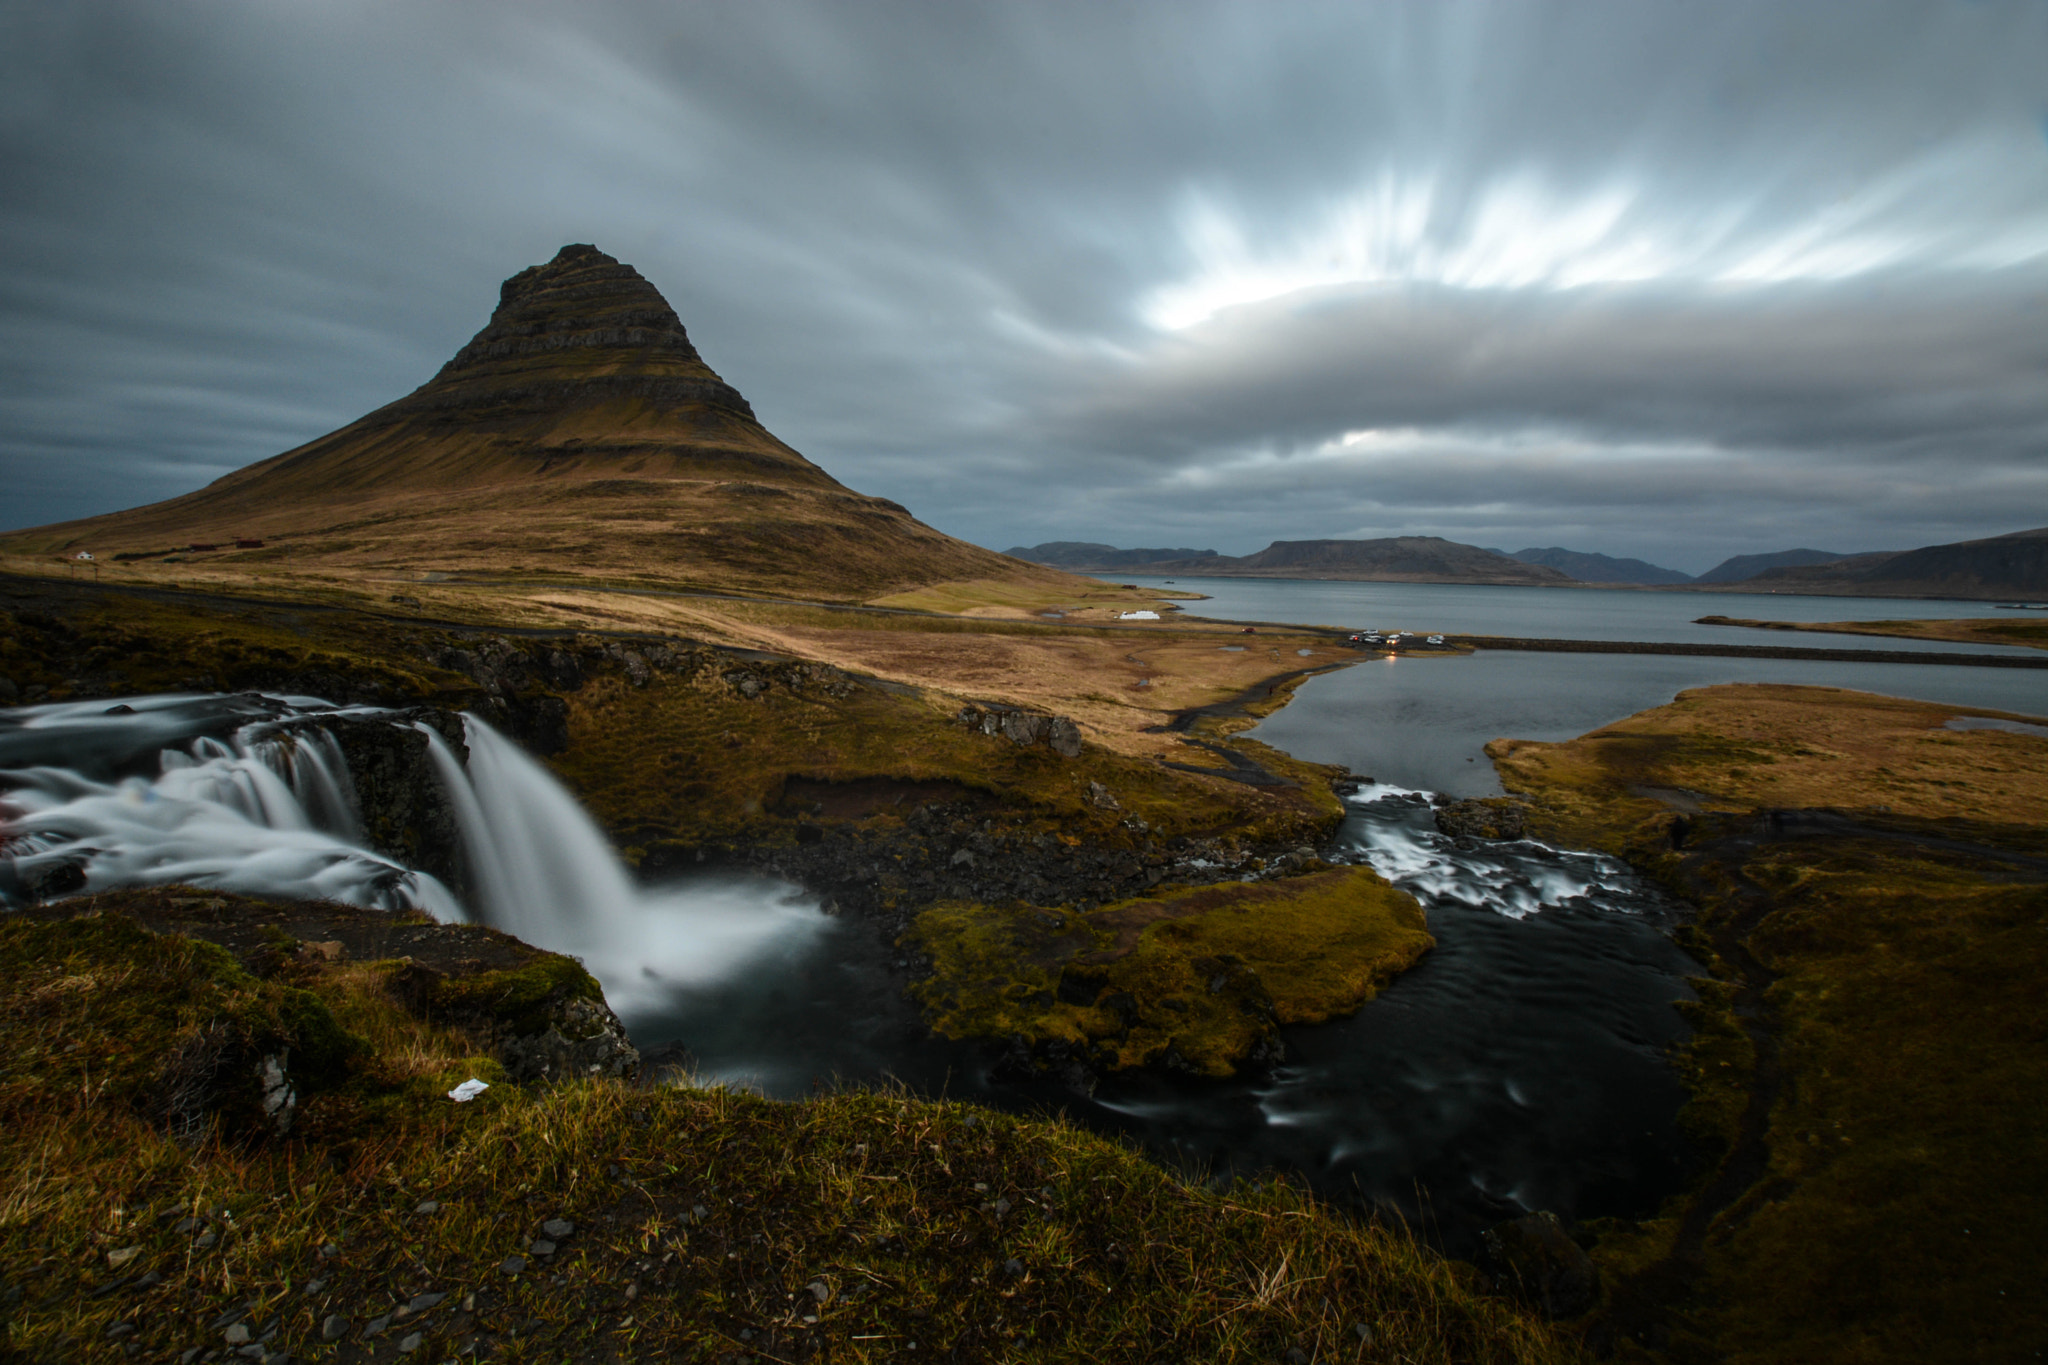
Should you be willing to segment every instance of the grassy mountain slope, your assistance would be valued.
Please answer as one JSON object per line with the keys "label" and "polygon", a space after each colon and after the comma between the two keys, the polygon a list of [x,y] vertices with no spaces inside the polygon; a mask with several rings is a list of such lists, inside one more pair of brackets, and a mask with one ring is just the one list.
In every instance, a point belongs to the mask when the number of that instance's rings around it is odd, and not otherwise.
{"label": "grassy mountain slope", "polygon": [[425,386],[343,428],[166,503],[0,536],[0,556],[21,569],[83,552],[168,576],[164,561],[198,563],[259,579],[327,574],[411,578],[447,574],[604,578],[855,601],[943,581],[982,579],[1055,582],[1065,576],[958,541],[920,523],[898,504],[852,492],[765,430],[745,400],[703,361],[663,296],[634,270],[589,246],[567,246],[553,260],[507,279],[489,324]]}

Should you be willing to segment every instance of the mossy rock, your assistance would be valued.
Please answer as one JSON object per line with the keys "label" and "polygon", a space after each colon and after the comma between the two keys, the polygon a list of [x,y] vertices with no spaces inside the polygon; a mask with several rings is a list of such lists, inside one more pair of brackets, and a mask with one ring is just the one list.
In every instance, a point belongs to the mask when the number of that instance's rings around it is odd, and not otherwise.
{"label": "mossy rock", "polygon": [[934,961],[934,975],[912,988],[937,1032],[949,1037],[1011,1040],[1035,1051],[1083,1052],[1102,1070],[1158,1065],[1209,1076],[1230,1076],[1243,1062],[1276,1060],[1278,1026],[1321,1022],[1357,1009],[1434,945],[1420,904],[1364,867],[1342,867],[1284,879],[1180,889],[1124,900],[1090,912],[943,903],[918,916],[908,937]]}
{"label": "mossy rock", "polygon": [[604,999],[601,985],[572,957],[530,949],[525,961],[491,970],[449,972],[407,958],[389,965],[388,984],[393,997],[424,1018],[458,1027],[489,1043],[513,1081],[558,1081],[574,1076],[637,1076],[640,1056]]}
{"label": "mossy rock", "polygon": [[266,1058],[276,1058],[292,1090],[301,1098],[345,1085],[366,1044],[341,1026],[320,996],[294,985],[254,978],[224,948],[186,936],[159,934],[120,915],[90,915],[55,920],[14,916],[0,921],[0,1011],[10,1043],[0,1067],[0,1120],[58,1104],[116,1105],[159,1122],[183,1137],[216,1125],[229,1130],[247,1129],[262,1120],[264,1095],[257,1071]]}

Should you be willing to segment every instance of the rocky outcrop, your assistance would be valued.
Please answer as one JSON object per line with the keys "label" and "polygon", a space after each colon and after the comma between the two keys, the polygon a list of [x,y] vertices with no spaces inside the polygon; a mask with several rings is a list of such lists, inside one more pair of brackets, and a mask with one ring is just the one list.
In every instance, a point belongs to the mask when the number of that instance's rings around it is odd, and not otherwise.
{"label": "rocky outcrop", "polygon": [[1000,736],[1021,747],[1042,746],[1065,758],[1078,758],[1082,749],[1082,738],[1078,727],[1070,718],[1025,710],[994,703],[977,703],[965,706],[956,716],[956,723],[990,736]]}
{"label": "rocky outcrop", "polygon": [[538,1033],[506,1038],[499,1048],[499,1056],[513,1081],[533,1083],[592,1077],[633,1078],[640,1069],[640,1056],[612,1011],[602,1001],[564,1000],[547,1028]]}
{"label": "rocky outcrop", "polygon": [[477,961],[437,959],[433,964],[408,955],[393,970],[387,985],[392,997],[414,1014],[462,1029],[494,1051],[512,1081],[523,1083],[551,1082],[584,1077],[635,1078],[640,1070],[640,1056],[594,980],[572,959],[534,949],[514,939],[499,937],[514,949],[511,963],[480,971]]}
{"label": "rocky outcrop", "polygon": [[1599,1297],[1599,1272],[1585,1251],[1572,1241],[1555,1215],[1541,1210],[1486,1230],[1482,1235],[1485,1250],[1484,1267],[1491,1275],[1497,1288],[1552,1319],[1574,1318],[1593,1307]]}
{"label": "rocky outcrop", "polygon": [[[107,893],[88,906],[76,901],[22,912],[24,918],[63,920],[97,915],[133,922],[154,932],[202,940],[226,950],[244,970],[267,981],[317,985],[321,973],[342,962],[371,961],[383,966],[383,991],[409,1014],[458,1029],[498,1059],[513,1082],[542,1083],[581,1077],[637,1078],[641,1059],[596,981],[575,959],[545,951],[484,926],[440,924],[419,913],[371,910],[328,902],[274,902],[168,886]],[[226,1087],[264,1128],[283,1134],[304,1098],[338,1083],[358,1042],[342,1031],[312,991],[285,990],[283,1012],[262,1027],[201,1027],[173,1049],[154,1088],[153,1113],[177,1136],[206,1132]]]}
{"label": "rocky outcrop", "polygon": [[346,762],[356,798],[357,812],[369,848],[407,867],[432,874],[464,898],[470,893],[470,879],[463,855],[459,821],[419,724],[432,729],[465,765],[468,759],[462,716],[435,708],[414,708],[388,717],[319,717],[318,724],[332,735]]}
{"label": "rocky outcrop", "polygon": [[1524,837],[1524,806],[1513,798],[1482,798],[1457,801],[1434,810],[1434,821],[1440,832],[1458,839],[1517,840]]}

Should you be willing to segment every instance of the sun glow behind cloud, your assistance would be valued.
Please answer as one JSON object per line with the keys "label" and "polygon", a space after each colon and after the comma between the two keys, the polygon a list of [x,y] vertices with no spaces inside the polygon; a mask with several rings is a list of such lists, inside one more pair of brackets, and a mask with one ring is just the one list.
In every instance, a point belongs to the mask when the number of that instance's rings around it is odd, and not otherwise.
{"label": "sun glow behind cloud", "polygon": [[1474,290],[1550,290],[1663,280],[1744,285],[1836,281],[1887,270],[1981,271],[2048,262],[2048,211],[1987,231],[1975,221],[1926,210],[1955,203],[1944,184],[1960,164],[1992,159],[2007,149],[1948,145],[1848,193],[1839,194],[1791,222],[1752,203],[1730,202],[1680,216],[1620,182],[1576,194],[1555,190],[1533,171],[1501,176],[1473,196],[1449,194],[1429,175],[1388,173],[1282,231],[1260,230],[1222,194],[1187,190],[1174,218],[1191,269],[1183,278],[1153,289],[1139,303],[1139,315],[1161,331],[1182,331],[1230,308],[1329,286],[1424,283]]}
{"label": "sun glow behind cloud", "polygon": [[1477,473],[1512,468],[1524,471],[1654,462],[1664,467],[1692,466],[1724,457],[1728,453],[1708,440],[1605,441],[1566,431],[1534,428],[1498,431],[1404,426],[1350,430],[1333,439],[1290,449],[1267,443],[1240,450],[1230,457],[1179,466],[1158,479],[1164,489],[1219,489],[1277,476],[1314,478],[1319,465],[1354,479],[1369,479],[1378,471],[1420,463],[1439,468],[1465,468]]}

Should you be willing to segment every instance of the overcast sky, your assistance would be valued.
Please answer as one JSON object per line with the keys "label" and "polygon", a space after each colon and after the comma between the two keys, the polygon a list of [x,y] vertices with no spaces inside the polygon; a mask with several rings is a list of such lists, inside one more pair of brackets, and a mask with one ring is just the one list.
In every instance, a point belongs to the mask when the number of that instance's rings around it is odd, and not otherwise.
{"label": "overcast sky", "polygon": [[1252,552],[1274,539],[1429,534],[1511,549],[1553,545],[1641,557],[1695,573],[1735,552],[1898,548],[2048,525],[2048,3],[1702,2],[1135,3],[1076,0],[670,4],[0,2],[0,528],[93,514],[173,495],[321,434],[418,386],[487,320],[500,279],[584,240],[638,267],[673,303],[708,362],[747,396],[767,426],[850,486],[902,501],[929,524],[997,549],[1058,538]]}

